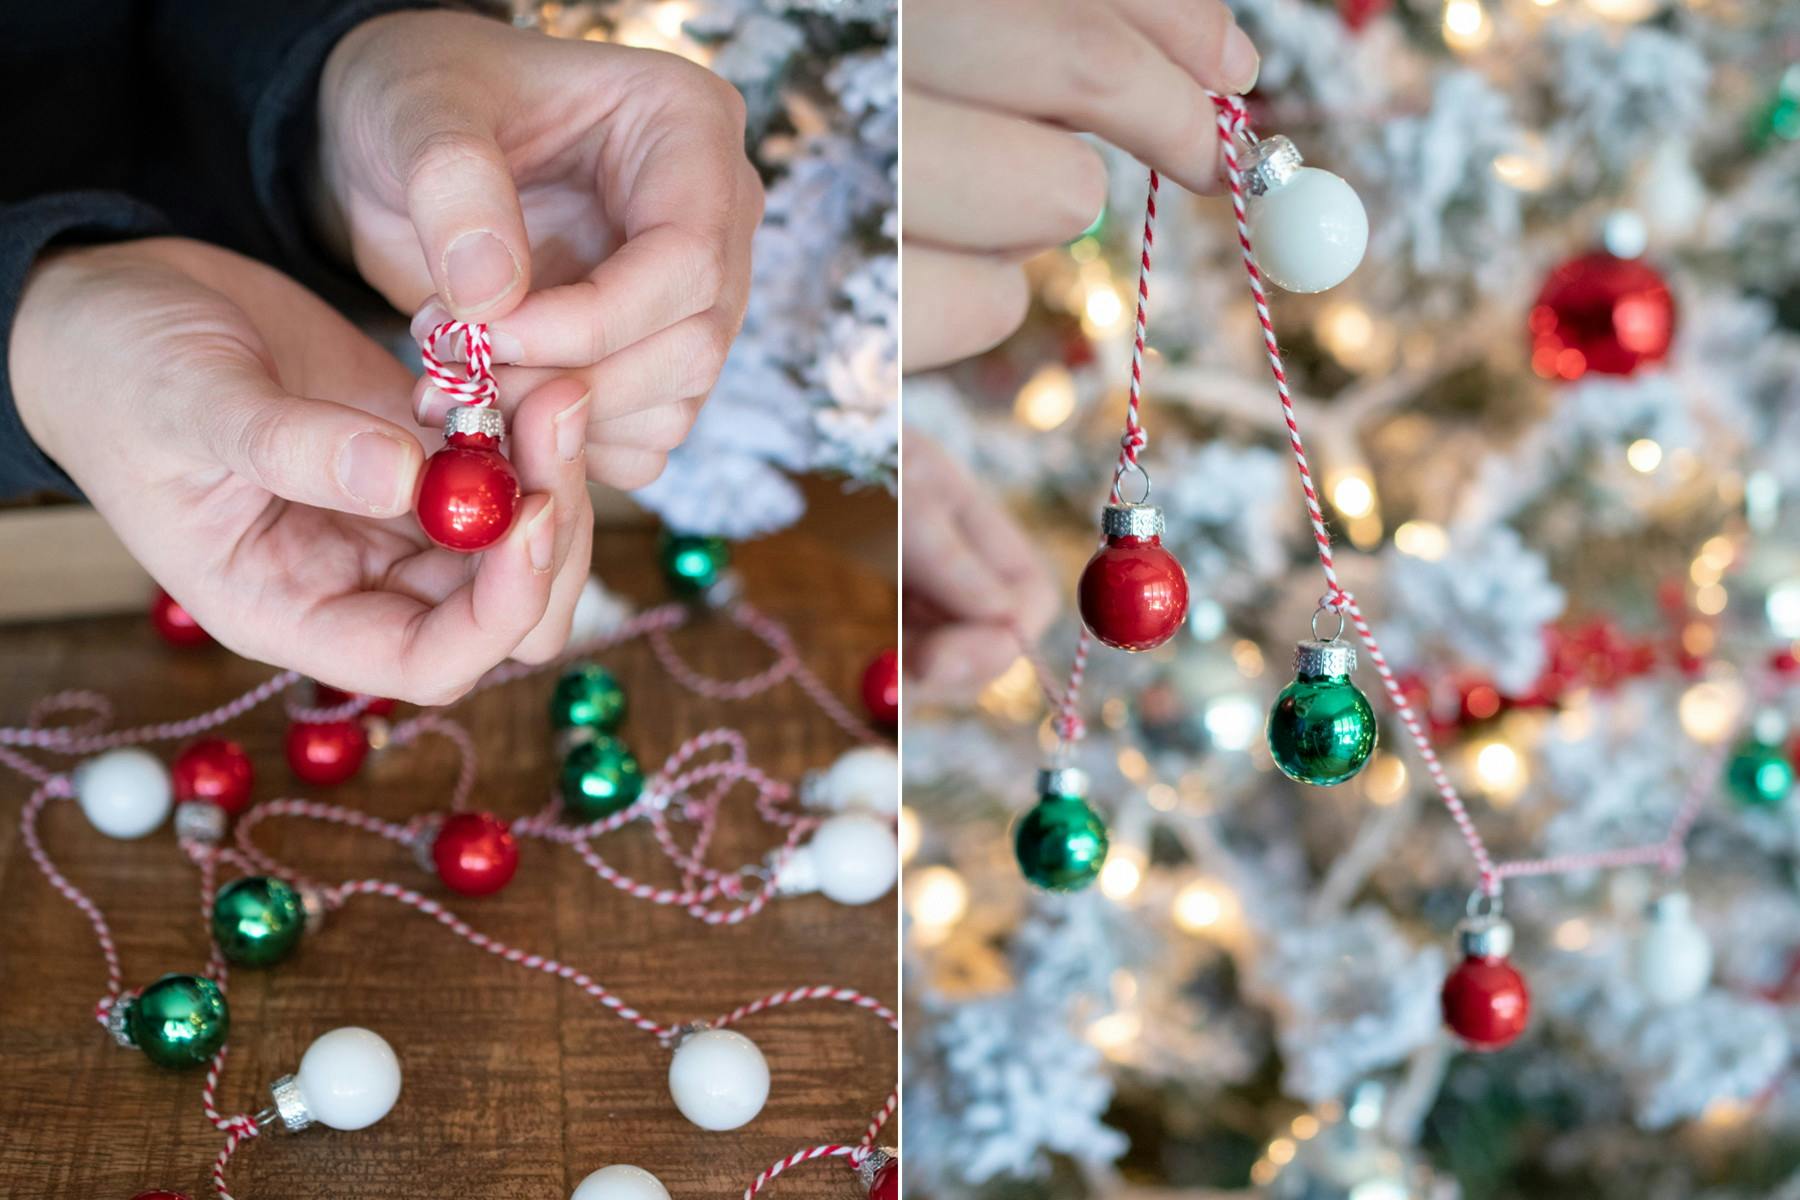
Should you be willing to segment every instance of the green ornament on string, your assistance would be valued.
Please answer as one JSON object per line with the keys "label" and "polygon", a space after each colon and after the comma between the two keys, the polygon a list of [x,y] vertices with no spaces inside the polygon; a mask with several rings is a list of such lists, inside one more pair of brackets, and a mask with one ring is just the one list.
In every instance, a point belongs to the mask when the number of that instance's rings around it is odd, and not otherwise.
{"label": "green ornament on string", "polygon": [[1766,147],[1776,140],[1791,141],[1800,140],[1800,65],[1787,67],[1782,75],[1773,98],[1759,113],[1757,124],[1753,131],[1753,141],[1759,147]]}
{"label": "green ornament on string", "polygon": [[570,749],[561,768],[560,786],[564,806],[576,819],[586,822],[606,817],[627,808],[640,797],[644,776],[635,757],[622,741],[605,733],[599,735]]}
{"label": "green ornament on string", "polygon": [[1014,849],[1023,875],[1034,886],[1052,891],[1073,892],[1087,887],[1099,876],[1107,855],[1109,842],[1105,822],[1086,801],[1087,781],[1085,773],[1073,768],[1050,768],[1039,772],[1039,801],[1017,821],[1014,832]]}
{"label": "green ornament on string", "polygon": [[624,721],[627,706],[625,692],[611,672],[596,664],[588,663],[575,667],[560,677],[551,696],[549,711],[552,726],[559,731],[582,728],[609,734]]}
{"label": "green ornament on string", "polygon": [[723,538],[706,536],[664,533],[659,555],[662,568],[668,583],[678,595],[697,596],[712,588],[719,580],[730,563],[730,546]]}
{"label": "green ornament on string", "polygon": [[168,974],[155,981],[130,1003],[124,1023],[132,1041],[155,1065],[172,1068],[190,1067],[209,1061],[225,1041],[229,1030],[229,1014],[224,995],[213,980],[187,974]]}
{"label": "green ornament on string", "polygon": [[269,966],[288,958],[301,939],[308,921],[305,906],[299,891],[280,879],[264,876],[247,876],[232,881],[219,891],[214,902],[211,920],[212,934],[227,962],[245,966]]}
{"label": "green ornament on string", "polygon": [[1727,786],[1739,803],[1750,807],[1773,808],[1783,803],[1791,792],[1795,779],[1794,767],[1780,747],[1752,737],[1740,746],[1729,763],[1727,774]]}
{"label": "green ornament on string", "polygon": [[1278,696],[1268,719],[1267,737],[1275,765],[1291,779],[1316,786],[1332,786],[1354,777],[1368,761],[1377,741],[1377,723],[1370,703],[1349,677],[1356,664],[1355,647],[1335,639],[1304,641],[1297,645],[1295,660],[1296,677]]}

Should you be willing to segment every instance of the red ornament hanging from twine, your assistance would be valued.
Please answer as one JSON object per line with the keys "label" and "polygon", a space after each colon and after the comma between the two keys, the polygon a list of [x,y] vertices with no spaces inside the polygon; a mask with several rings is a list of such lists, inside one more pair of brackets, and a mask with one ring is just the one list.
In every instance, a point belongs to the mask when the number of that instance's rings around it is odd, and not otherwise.
{"label": "red ornament hanging from twine", "polygon": [[[421,527],[436,545],[461,553],[473,553],[489,547],[504,537],[512,525],[522,496],[517,474],[499,449],[505,433],[505,420],[495,405],[498,389],[492,373],[491,346],[487,325],[451,321],[433,328],[420,350],[427,375],[437,390],[466,401],[452,407],[446,417],[444,447],[429,457],[420,479],[414,507]],[[467,374],[457,374],[437,356],[438,341],[461,335],[467,360]]]}
{"label": "red ornament hanging from twine", "polygon": [[242,746],[235,742],[220,738],[206,738],[190,743],[178,756],[170,769],[175,799],[179,802],[202,801],[214,804],[230,816],[240,815],[250,804],[254,779],[253,765]]}
{"label": "red ornament hanging from twine", "polygon": [[212,643],[213,639],[186,610],[166,592],[159,588],[153,592],[149,613],[152,626],[161,638],[170,645],[183,649],[204,646]]}
{"label": "red ornament hanging from twine", "polygon": [[454,813],[443,821],[431,843],[430,855],[438,876],[448,888],[464,896],[484,896],[500,891],[516,873],[519,857],[517,842],[509,826],[494,815],[482,812]]}
{"label": "red ornament hanging from twine", "polygon": [[1547,278],[1529,315],[1533,369],[1541,377],[1574,381],[1590,372],[1619,376],[1632,375],[1642,366],[1662,361],[1669,352],[1674,335],[1676,314],[1671,291],[1662,276],[1645,262],[1598,251],[1572,259],[1555,268]]}
{"label": "red ornament hanging from twine", "polygon": [[864,706],[872,721],[884,727],[892,727],[898,723],[900,698],[899,659],[897,651],[890,649],[880,653],[869,663],[862,676],[860,688]]}

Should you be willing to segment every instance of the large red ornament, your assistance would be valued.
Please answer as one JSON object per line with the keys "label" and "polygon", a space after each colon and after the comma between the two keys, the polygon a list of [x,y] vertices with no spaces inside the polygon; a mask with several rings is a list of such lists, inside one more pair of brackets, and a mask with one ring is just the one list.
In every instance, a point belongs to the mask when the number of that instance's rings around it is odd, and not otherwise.
{"label": "large red ornament", "polygon": [[900,698],[899,659],[897,652],[890,649],[878,654],[866,668],[861,681],[861,695],[865,708],[872,720],[881,725],[892,726],[898,722]]}
{"label": "large red ornament", "polygon": [[432,859],[441,880],[452,890],[467,896],[484,896],[500,890],[512,879],[518,864],[518,846],[507,824],[489,813],[455,813],[444,820],[432,844]]}
{"label": "large red ornament", "polygon": [[285,746],[288,762],[295,775],[304,782],[320,786],[332,786],[346,781],[356,773],[366,756],[369,746],[365,730],[356,720],[319,723],[297,722],[290,725]]}
{"label": "large red ornament", "polygon": [[461,405],[453,409],[447,422],[446,444],[429,458],[422,473],[414,508],[423,531],[438,545],[457,552],[474,553],[499,541],[513,525],[521,494],[518,478],[509,461],[499,451],[503,420],[494,408]]}
{"label": "large red ornament", "polygon": [[250,758],[238,743],[219,738],[207,738],[192,743],[179,754],[171,768],[174,797],[179,802],[200,800],[215,804],[229,816],[239,816],[250,804],[254,774]]}
{"label": "large red ornament", "polygon": [[1175,634],[1185,620],[1189,598],[1188,579],[1179,561],[1161,544],[1162,518],[1160,510],[1148,505],[1116,504],[1105,508],[1102,521],[1107,540],[1085,566],[1078,585],[1078,604],[1083,621],[1095,638],[1112,647],[1132,651],[1146,651],[1164,643]]}
{"label": "large red ornament", "polygon": [[1465,958],[1447,976],[1440,997],[1445,1024],[1474,1050],[1486,1051],[1499,1050],[1512,1042],[1527,1028],[1530,1006],[1529,992],[1522,976],[1508,961],[1512,937],[1510,925],[1492,917],[1466,921],[1458,931]]}
{"label": "large red ornament", "polygon": [[[351,693],[319,683],[314,683],[314,707],[324,709],[338,708],[357,698],[357,694]],[[385,717],[391,716],[395,709],[397,703],[391,698],[371,698],[362,711],[363,715]]]}
{"label": "large red ornament", "polygon": [[213,640],[186,610],[164,591],[158,587],[153,594],[149,612],[151,623],[158,634],[171,645],[182,648],[191,648],[210,644]]}
{"label": "large red ornament", "polygon": [[890,1159],[877,1169],[871,1182],[869,1192],[870,1200],[898,1200],[899,1192],[899,1159]]}
{"label": "large red ornament", "polygon": [[1669,352],[1675,329],[1675,308],[1669,286],[1653,268],[1638,259],[1622,259],[1604,252],[1594,252],[1563,263],[1550,273],[1529,315],[1533,369],[1542,377],[1576,380],[1589,372],[1612,375],[1630,375],[1644,365],[1662,361]]}

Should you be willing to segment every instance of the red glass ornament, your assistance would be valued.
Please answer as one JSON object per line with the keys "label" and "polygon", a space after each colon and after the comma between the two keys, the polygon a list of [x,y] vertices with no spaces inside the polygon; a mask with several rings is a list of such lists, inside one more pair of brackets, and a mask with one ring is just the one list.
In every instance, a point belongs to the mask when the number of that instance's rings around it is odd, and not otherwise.
{"label": "red glass ornament", "polygon": [[210,644],[213,640],[186,610],[164,591],[158,587],[153,594],[149,612],[151,623],[158,634],[169,644],[181,648],[191,648]]}
{"label": "red glass ornament", "polygon": [[[1082,619],[1092,634],[1108,646],[1133,651],[1150,650],[1170,639],[1185,621],[1189,599],[1188,579],[1179,561],[1164,547],[1157,532],[1139,536],[1115,531],[1132,519],[1115,514],[1143,511],[1143,506],[1110,506],[1107,510],[1108,533],[1105,543],[1085,566],[1078,585],[1078,602]],[[1155,528],[1160,529],[1160,516],[1156,516]]]}
{"label": "red glass ornament", "polygon": [[321,723],[296,722],[290,725],[285,744],[287,759],[294,774],[302,781],[319,786],[332,786],[350,779],[361,766],[369,748],[366,733],[360,724],[353,720]]}
{"label": "red glass ornament", "polygon": [[220,738],[207,738],[192,743],[179,754],[171,768],[174,796],[178,802],[201,800],[216,804],[229,816],[238,816],[250,805],[254,773],[250,758],[238,743]]}
{"label": "red glass ornament", "polygon": [[1391,0],[1338,0],[1338,11],[1343,24],[1354,33],[1360,32],[1370,21],[1386,12],[1391,6]]}
{"label": "red glass ornament", "polygon": [[496,892],[505,886],[515,874],[518,863],[518,845],[507,824],[490,813],[455,813],[444,820],[432,845],[432,858],[440,878],[451,890],[467,896],[483,896]]}
{"label": "red glass ornament", "polygon": [[1659,362],[1667,356],[1675,333],[1675,306],[1670,289],[1658,272],[1640,260],[1619,258],[1604,252],[1593,252],[1569,261],[1551,271],[1529,315],[1533,369],[1542,377],[1576,380],[1589,372],[1628,376],[1644,365]]}
{"label": "red glass ornament", "polygon": [[870,1200],[898,1200],[899,1190],[899,1159],[889,1159],[876,1172],[871,1182],[869,1192]]}
{"label": "red glass ornament", "polygon": [[[335,708],[347,704],[359,695],[321,684],[315,682],[313,706],[319,708]],[[372,698],[362,711],[364,715],[387,717],[392,715],[396,706],[396,701],[389,698]]]}
{"label": "red glass ornament", "polygon": [[1529,992],[1522,976],[1505,958],[1469,956],[1464,958],[1447,977],[1441,993],[1442,1012],[1446,1025],[1473,1049],[1484,1051],[1499,1050],[1514,1041],[1527,1027],[1530,1005]]}
{"label": "red glass ornament", "polygon": [[861,695],[865,708],[872,720],[879,724],[891,726],[898,722],[900,698],[899,659],[897,652],[891,649],[878,654],[867,666],[861,680]]}
{"label": "red glass ornament", "polygon": [[446,444],[429,458],[421,475],[415,508],[422,530],[438,545],[457,552],[472,553],[497,543],[513,525],[521,494],[518,478],[509,461],[499,451],[499,438],[479,433],[451,433],[446,439]]}

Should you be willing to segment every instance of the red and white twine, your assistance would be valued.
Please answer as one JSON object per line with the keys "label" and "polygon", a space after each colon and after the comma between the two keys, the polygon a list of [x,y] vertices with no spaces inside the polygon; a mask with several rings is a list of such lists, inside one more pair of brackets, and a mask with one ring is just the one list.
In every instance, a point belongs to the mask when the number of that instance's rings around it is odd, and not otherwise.
{"label": "red and white twine", "polygon": [[[475,406],[490,406],[497,401],[498,387],[492,371],[492,348],[488,325],[481,323],[447,321],[433,328],[420,348],[425,374],[437,390]],[[440,341],[447,339],[446,346],[453,346],[459,336],[462,340],[466,369],[459,372],[437,354]]]}

